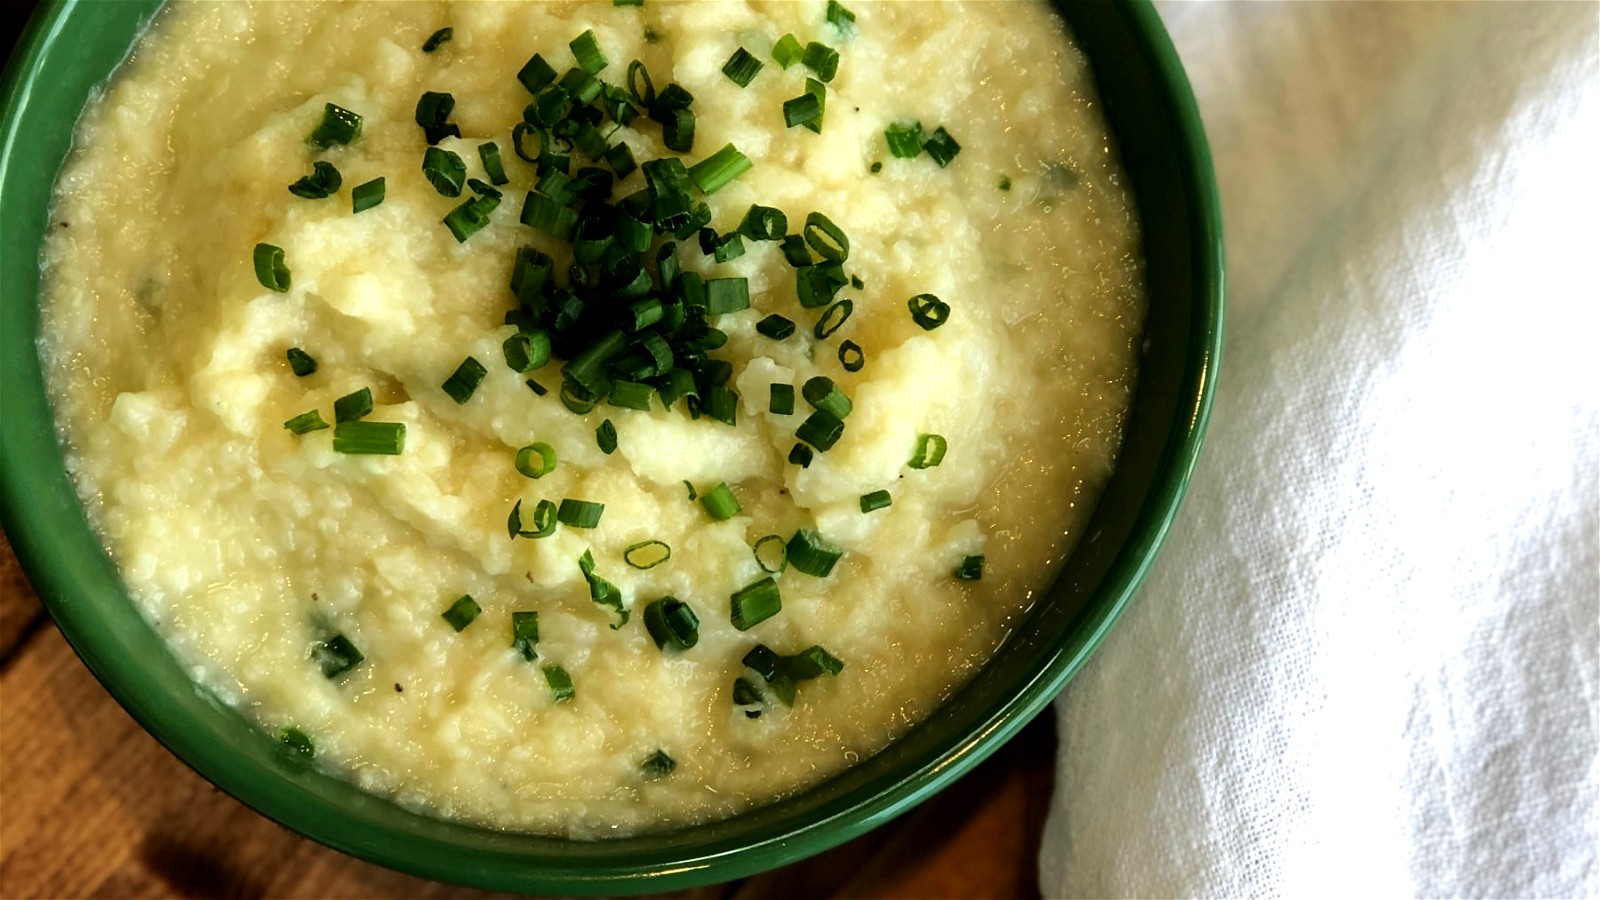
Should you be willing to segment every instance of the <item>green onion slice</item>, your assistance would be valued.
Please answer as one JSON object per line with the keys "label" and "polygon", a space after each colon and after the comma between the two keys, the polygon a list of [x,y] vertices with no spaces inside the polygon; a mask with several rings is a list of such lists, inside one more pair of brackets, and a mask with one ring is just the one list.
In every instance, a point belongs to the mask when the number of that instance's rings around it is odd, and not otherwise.
{"label": "green onion slice", "polygon": [[914,158],[922,153],[924,145],[924,137],[920,122],[897,122],[890,125],[885,132],[885,139],[892,157],[905,159]]}
{"label": "green onion slice", "polygon": [[599,449],[606,455],[611,455],[617,448],[617,433],[614,425],[610,419],[605,419],[596,430],[596,438]]}
{"label": "green onion slice", "polygon": [[805,382],[802,388],[802,395],[815,409],[826,411],[841,420],[847,418],[853,408],[852,402],[828,376],[815,376]]}
{"label": "green onion slice", "polygon": [[842,5],[836,0],[828,0],[826,11],[826,21],[837,29],[843,38],[848,39],[855,37],[859,31],[856,22],[856,14]]}
{"label": "green onion slice", "polygon": [[981,579],[983,572],[985,557],[981,555],[969,555],[964,558],[954,572],[954,577],[959,580],[970,581],[976,581]]}
{"label": "green onion slice", "polygon": [[831,82],[836,74],[839,62],[839,54],[831,48],[818,42],[812,41],[803,50],[802,61],[805,66],[815,72],[818,79],[824,83]]}
{"label": "green onion slice", "polygon": [[432,53],[445,43],[451,40],[453,36],[453,29],[447,26],[436,31],[422,44],[421,49],[423,53]]}
{"label": "green onion slice", "polygon": [[787,217],[780,209],[752,204],[741,222],[738,231],[753,240],[766,241],[780,241],[787,235]]}
{"label": "green onion slice", "polygon": [[454,152],[433,146],[426,148],[422,165],[422,171],[429,182],[441,195],[453,198],[459,196],[466,179],[466,167],[461,157]]}
{"label": "green onion slice", "polygon": [[549,361],[551,353],[551,338],[545,329],[536,328],[529,331],[516,333],[507,338],[502,344],[503,353],[507,366],[520,374],[525,374],[542,367]]}
{"label": "green onion slice", "polygon": [[351,455],[398,455],[402,453],[405,445],[406,426],[402,423],[359,421],[338,422],[334,428],[332,448],[335,452]]}
{"label": "green onion slice", "polygon": [[793,385],[786,383],[772,383],[769,387],[769,412],[778,415],[792,415],[795,407],[795,391]]}
{"label": "green onion slice", "polygon": [[641,763],[641,767],[646,777],[650,779],[657,779],[670,774],[676,767],[676,762],[661,749],[658,749]]}
{"label": "green onion slice", "polygon": [[500,193],[488,185],[476,179],[468,179],[468,183],[481,191],[480,195],[465,202],[453,209],[444,217],[443,222],[459,242],[464,242],[490,223],[490,214],[502,202]]}
{"label": "green onion slice", "polygon": [[587,30],[568,44],[580,68],[591,76],[607,68],[608,62],[600,48],[595,34],[592,30]]}
{"label": "green onion slice", "polygon": [[[732,702],[737,707],[759,707],[763,703],[763,699],[755,683],[743,675],[735,679],[732,690]],[[742,710],[748,718],[759,718],[762,711],[758,708]]]}
{"label": "green onion slice", "polygon": [[925,150],[941,168],[946,167],[960,151],[961,147],[942,125],[927,139],[924,145]]}
{"label": "green onion slice", "polygon": [[509,179],[505,171],[504,166],[497,143],[491,141],[479,145],[478,149],[481,165],[493,184],[499,186],[507,184]]}
{"label": "green onion slice", "polygon": [[787,458],[789,463],[800,466],[802,468],[808,468],[814,457],[813,449],[802,443],[797,443],[792,446]]}
{"label": "green onion slice", "polygon": [[740,589],[731,595],[731,606],[730,621],[737,630],[745,631],[778,613],[781,609],[781,597],[777,584],[769,575]]}
{"label": "green onion slice", "polygon": [[859,499],[860,509],[863,514],[887,507],[892,504],[892,496],[888,490],[878,490],[861,495]]}
{"label": "green onion slice", "polygon": [[788,565],[787,544],[779,534],[769,534],[757,540],[752,548],[753,556],[762,570],[770,574],[780,574]]}
{"label": "green onion slice", "polygon": [[700,501],[707,512],[714,520],[721,521],[729,519],[741,512],[740,505],[725,482],[719,484],[711,490],[700,495]]}
{"label": "green onion slice", "polygon": [[621,591],[608,581],[594,574],[594,560],[591,552],[586,549],[579,561],[580,569],[589,585],[591,597],[594,603],[612,608],[617,615],[617,620],[610,625],[611,630],[620,629],[629,620],[630,612],[623,605]]}
{"label": "green onion slice", "polygon": [[465,404],[476,391],[486,375],[486,368],[473,357],[467,356],[441,386],[443,391],[458,404]]}
{"label": "green onion slice", "polygon": [[325,161],[313,162],[313,173],[302,177],[289,186],[288,190],[296,196],[307,199],[323,199],[335,194],[342,184],[342,177],[336,167]]}
{"label": "green onion slice", "polygon": [[507,522],[509,536],[513,539],[520,537],[540,539],[550,536],[555,532],[557,524],[557,506],[549,500],[540,500],[535,508],[532,520],[533,529],[524,529],[521,514],[521,502],[520,498],[514,505]]}
{"label": "green onion slice", "polygon": [[253,252],[253,265],[256,276],[260,284],[272,291],[288,292],[291,282],[291,274],[284,261],[284,251],[281,247],[264,243],[257,243]]}
{"label": "green onion slice", "polygon": [[998,180],[998,189],[1003,192],[1007,192],[1011,190],[1012,186],[1012,182],[1009,176],[1002,174]]}
{"label": "green onion slice", "polygon": [[803,58],[804,52],[803,47],[792,33],[785,35],[777,41],[772,52],[774,60],[785,70]]}
{"label": "green onion slice", "polygon": [[707,314],[712,316],[721,315],[747,309],[750,304],[747,278],[743,277],[710,279],[706,283],[706,306]]}
{"label": "green onion slice", "polygon": [[821,452],[825,452],[837,443],[844,431],[844,421],[828,410],[818,408],[797,429],[796,434],[798,438]]}
{"label": "green onion slice", "polygon": [[360,420],[373,411],[373,399],[369,388],[364,388],[336,399],[334,403],[335,422],[340,423]]}
{"label": "green onion slice", "polygon": [[572,701],[575,697],[575,691],[571,677],[567,671],[561,666],[556,664],[550,664],[542,666],[542,671],[552,695],[553,701],[558,704]]}
{"label": "green onion slice", "polygon": [[542,231],[560,240],[570,241],[573,237],[579,221],[578,212],[539,193],[529,192],[520,214],[521,223]]}
{"label": "green onion slice", "polygon": [[332,679],[352,669],[363,661],[365,657],[352,641],[341,633],[315,643],[311,646],[310,657],[318,666],[325,678]]}
{"label": "green onion slice", "polygon": [[688,176],[705,195],[709,196],[752,167],[751,161],[730,142],[712,155],[688,168]]}
{"label": "green onion slice", "polygon": [[699,620],[689,605],[672,597],[668,596],[652,602],[644,608],[643,619],[647,631],[659,649],[666,651],[670,648],[674,653],[687,650],[697,645]]}
{"label": "green onion slice", "polygon": [[802,125],[808,125],[820,121],[824,114],[824,102],[818,95],[808,92],[783,102],[782,109],[785,125],[789,128]]}
{"label": "green onion slice", "polygon": [[[655,87],[647,69],[641,61],[636,59],[629,63],[626,76],[627,89],[630,95],[637,105],[649,109],[655,106],[657,98]],[[641,80],[643,87],[639,88]]]}
{"label": "green onion slice", "polygon": [[295,416],[285,422],[283,427],[297,435],[301,435],[315,431],[326,429],[330,427],[321,417],[319,412],[314,409]]}
{"label": "green onion slice", "polygon": [[662,141],[668,149],[681,153],[687,153],[692,150],[696,131],[696,118],[693,112],[687,109],[676,109],[661,112],[661,116],[664,120],[662,131]]}
{"label": "green onion slice", "polygon": [[846,298],[836,302],[825,311],[814,326],[814,336],[819,340],[825,339],[838,330],[848,319],[853,311],[853,301]]}
{"label": "green onion slice", "polygon": [[539,479],[550,473],[556,468],[558,460],[555,449],[549,444],[541,442],[535,442],[520,448],[517,453],[514,465],[519,473],[530,479]]}
{"label": "green onion slice", "polygon": [[511,617],[511,647],[522,655],[525,660],[531,662],[537,658],[536,646],[540,637],[538,611],[513,611]]}
{"label": "green onion slice", "polygon": [[304,377],[314,373],[318,367],[316,360],[303,350],[297,347],[290,347],[286,352],[287,360],[293,373],[299,377]]}
{"label": "green onion slice", "polygon": [[774,313],[767,316],[758,322],[755,328],[758,333],[770,339],[780,341],[785,340],[795,332],[795,322],[779,314]]}
{"label": "green onion slice", "polygon": [[947,321],[951,311],[950,306],[935,295],[925,293],[914,296],[907,301],[911,316],[918,326],[927,331],[936,329]]}
{"label": "green onion slice", "polygon": [[570,527],[588,529],[596,528],[604,511],[603,503],[568,498],[561,501],[557,514],[558,521]]}
{"label": "green onion slice", "polygon": [[517,78],[529,93],[537,95],[542,89],[554,83],[557,77],[557,73],[541,55],[536,54],[518,71]]}
{"label": "green onion slice", "polygon": [[351,190],[352,206],[352,213],[358,213],[379,205],[384,201],[386,193],[386,185],[385,178],[380,176],[355,187]]}
{"label": "green onion slice", "polygon": [[742,47],[739,47],[722,68],[722,73],[741,88],[746,88],[763,67],[762,62]]}
{"label": "green onion slice", "polygon": [[424,129],[426,142],[431,146],[446,137],[460,137],[461,133],[458,126],[447,121],[455,105],[455,98],[450,93],[427,91],[422,94],[415,108],[414,118],[417,125]]}
{"label": "green onion slice", "polygon": [[481,608],[471,595],[461,595],[441,616],[457,633],[461,632],[473,622],[481,614]]}
{"label": "green onion slice", "polygon": [[820,256],[827,260],[842,263],[848,259],[850,247],[849,239],[843,231],[826,216],[818,212],[812,212],[807,217],[803,232],[806,243]]}
{"label": "green onion slice", "polygon": [[853,341],[846,340],[841,343],[838,352],[838,358],[843,368],[848,372],[857,372],[863,368],[865,360],[864,353],[861,347]]}
{"label": "green onion slice", "polygon": [[648,411],[650,407],[650,400],[653,390],[650,385],[644,383],[618,380],[613,383],[607,401],[609,405],[643,411]]}
{"label": "green onion slice", "polygon": [[651,539],[631,545],[624,550],[623,558],[628,565],[636,569],[645,570],[653,568],[669,560],[672,554],[671,546],[662,541]]}
{"label": "green onion slice", "polygon": [[912,469],[924,469],[937,466],[942,462],[947,450],[947,443],[945,438],[939,434],[930,433],[919,436],[915,452],[907,464]]}
{"label": "green onion slice", "polygon": [[326,149],[334,144],[347,145],[357,139],[362,133],[362,119],[360,115],[331,103],[326,103],[323,118],[307,139],[307,143],[315,149]]}
{"label": "green onion slice", "polygon": [[827,577],[843,554],[843,550],[827,541],[818,532],[808,529],[800,529],[792,536],[787,545],[787,558],[790,566],[805,574],[820,578]]}
{"label": "green onion slice", "polygon": [[292,727],[286,727],[279,733],[279,742],[301,756],[308,758],[314,758],[316,753],[314,745],[308,737],[299,729]]}

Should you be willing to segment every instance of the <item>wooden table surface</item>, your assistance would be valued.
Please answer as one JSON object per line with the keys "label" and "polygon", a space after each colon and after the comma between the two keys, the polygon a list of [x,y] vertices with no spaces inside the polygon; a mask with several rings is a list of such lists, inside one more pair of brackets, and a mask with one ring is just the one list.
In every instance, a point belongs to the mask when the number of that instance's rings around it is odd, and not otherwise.
{"label": "wooden table surface", "polygon": [[[84,668],[39,605],[5,538],[0,534],[0,898],[137,897],[227,897],[404,898],[487,897],[486,893],[417,879],[359,861],[299,837],[256,814],[196,775],[139,728]],[[1009,744],[955,785],[888,825],[814,858],[753,878],[658,897],[734,900],[774,897],[1022,898],[1038,896],[1036,855],[1051,784],[1054,741],[1053,717],[1042,715]]]}

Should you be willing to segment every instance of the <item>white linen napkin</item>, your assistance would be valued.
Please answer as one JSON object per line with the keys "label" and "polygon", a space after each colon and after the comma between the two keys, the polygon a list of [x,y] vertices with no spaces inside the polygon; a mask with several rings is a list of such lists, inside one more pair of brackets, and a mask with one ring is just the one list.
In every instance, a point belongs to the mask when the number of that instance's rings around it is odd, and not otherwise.
{"label": "white linen napkin", "polygon": [[1178,3],[1160,7],[1195,85],[1217,163],[1228,241],[1229,321],[1215,413],[1189,498],[1147,583],[1098,655],[1056,702],[1061,740],[1055,801],[1041,846],[1041,885],[1046,896],[1600,895],[1597,735],[1600,731],[1600,202],[1600,27],[1596,4]]}

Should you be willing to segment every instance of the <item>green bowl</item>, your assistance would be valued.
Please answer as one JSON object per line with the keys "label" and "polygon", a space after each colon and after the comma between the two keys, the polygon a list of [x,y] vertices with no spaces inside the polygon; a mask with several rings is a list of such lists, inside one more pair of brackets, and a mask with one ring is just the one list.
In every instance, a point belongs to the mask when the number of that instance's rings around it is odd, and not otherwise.
{"label": "green bowl", "polygon": [[798,796],[721,822],[674,832],[590,842],[500,832],[426,817],[298,763],[240,715],[194,684],[135,608],[87,521],[64,469],[35,351],[41,250],[53,182],[68,150],[75,121],[90,95],[111,73],[158,4],[155,0],[87,2],[55,0],[35,14],[5,70],[0,172],[0,521],[46,607],[86,665],[141,725],[200,774],[269,818],[340,851],[413,874],[492,889],[579,894],[668,890],[740,877],[816,854],[886,822],[946,786],[991,753],[1043,708],[1088,658],[1129,600],[1168,530],[1196,460],[1211,400],[1222,333],[1222,249],[1218,205],[1209,153],[1189,84],[1157,15],[1146,0],[1058,4],[1095,70],[1143,218],[1150,297],[1146,350],[1118,467],[1077,550],[993,660],[930,718],[866,762]]}

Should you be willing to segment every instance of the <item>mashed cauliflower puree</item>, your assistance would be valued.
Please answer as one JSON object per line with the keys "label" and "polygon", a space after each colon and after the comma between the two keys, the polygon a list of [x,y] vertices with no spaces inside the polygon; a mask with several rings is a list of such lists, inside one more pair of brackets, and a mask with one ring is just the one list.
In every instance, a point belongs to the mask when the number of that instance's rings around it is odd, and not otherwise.
{"label": "mashed cauliflower puree", "polygon": [[[41,347],[72,475],[133,597],[201,683],[329,770],[434,814],[515,829],[598,837],[721,818],[793,793],[873,754],[930,712],[984,663],[1070,550],[1111,469],[1134,379],[1144,308],[1137,224],[1084,59],[1042,3],[847,3],[854,20],[821,2],[647,3],[170,3],[83,120],[56,192]],[[590,46],[605,58],[591,121],[607,148],[626,143],[636,166],[553,139],[546,150],[620,176],[609,199],[650,223],[657,197],[707,204],[709,235],[681,216],[650,235],[643,281],[626,290],[610,279],[630,263],[611,257],[573,273],[573,240],[522,222],[536,185],[555,207],[595,211],[603,198],[571,199],[539,176],[537,132],[511,133],[541,89],[535,53],[562,79]],[[730,145],[751,164],[722,186],[653,192],[644,164],[678,156],[691,167]],[[310,410],[329,425],[342,418],[405,426],[393,455],[339,452],[335,429],[285,428]],[[815,377],[827,376],[850,405],[836,444],[806,431]],[[665,406],[643,339],[662,334],[698,395]],[[605,357],[592,411],[572,381],[571,358],[616,330],[622,351]],[[731,239],[754,204],[782,211],[791,240]],[[693,646],[659,645],[645,609],[667,596],[688,606],[671,620]],[[794,256],[835,276],[824,305],[805,307]],[[657,106],[625,119],[631,60],[652,76]],[[555,337],[551,361],[518,372],[518,330]],[[360,135],[313,144],[330,104],[360,116]],[[510,289],[519,252],[550,264],[543,289]],[[537,479],[518,470],[518,450],[538,442],[554,450],[555,468]],[[841,552],[831,571],[781,556],[808,539]],[[476,197],[475,231],[460,241],[443,220]],[[622,324],[633,302],[664,301],[662,321]],[[761,65],[744,87],[725,68],[741,47]],[[577,504],[547,523],[540,502],[604,505],[592,528]],[[668,101],[670,83],[692,95],[693,135]],[[645,385],[648,410],[630,408],[616,381]],[[698,323],[700,343],[671,330],[673,309]],[[418,110],[424,91],[452,95],[454,108]],[[848,237],[848,254],[835,246],[814,212]],[[479,150],[496,143],[504,184]],[[586,69],[560,83],[581,97]],[[588,318],[556,318],[563,301]]]}

